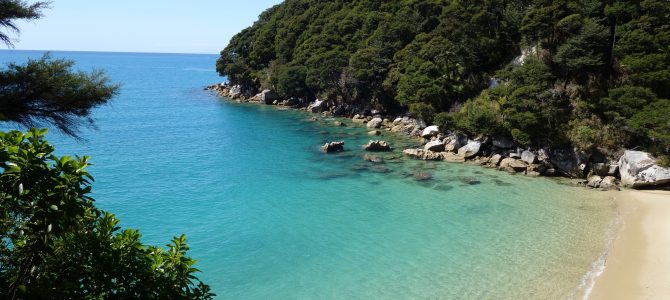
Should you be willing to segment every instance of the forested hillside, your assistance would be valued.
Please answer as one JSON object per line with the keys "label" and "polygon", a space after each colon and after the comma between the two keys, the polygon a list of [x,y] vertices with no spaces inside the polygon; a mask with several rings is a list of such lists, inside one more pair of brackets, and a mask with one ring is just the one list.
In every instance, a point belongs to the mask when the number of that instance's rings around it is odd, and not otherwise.
{"label": "forested hillside", "polygon": [[564,0],[478,0],[395,0],[391,1],[373,0],[288,0],[261,13],[258,21],[232,38],[217,62],[217,71],[231,82],[253,89],[273,89],[283,97],[319,98],[337,103],[351,103],[384,110],[389,113],[407,113],[450,130],[457,130],[474,135],[505,135],[521,146],[575,146],[581,149],[612,153],[623,147],[641,146],[660,155],[667,155],[670,149],[670,3],[665,0],[626,1]]}

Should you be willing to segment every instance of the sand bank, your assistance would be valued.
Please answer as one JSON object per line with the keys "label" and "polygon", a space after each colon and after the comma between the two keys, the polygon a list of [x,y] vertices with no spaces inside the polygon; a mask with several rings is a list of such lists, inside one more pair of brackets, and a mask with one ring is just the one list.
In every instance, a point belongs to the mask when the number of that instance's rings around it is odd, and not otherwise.
{"label": "sand bank", "polygon": [[670,299],[670,192],[664,191],[641,191],[627,190],[612,194],[616,199],[624,224],[607,258],[605,271],[597,280],[589,299]]}

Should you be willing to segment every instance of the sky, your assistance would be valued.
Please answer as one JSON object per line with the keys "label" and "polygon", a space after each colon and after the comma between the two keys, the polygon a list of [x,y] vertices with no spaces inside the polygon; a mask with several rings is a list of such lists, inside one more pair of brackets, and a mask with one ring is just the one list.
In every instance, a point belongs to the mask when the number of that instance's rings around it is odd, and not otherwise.
{"label": "sky", "polygon": [[[219,53],[228,43],[231,37],[246,27],[251,26],[261,12],[281,2],[280,0],[106,0],[52,0],[51,9],[44,10],[44,17],[35,21],[18,23],[21,30],[19,35],[11,33],[11,37],[19,39],[15,44],[15,50],[56,50],[134,52],[187,53]],[[36,0],[29,0],[33,4]]]}

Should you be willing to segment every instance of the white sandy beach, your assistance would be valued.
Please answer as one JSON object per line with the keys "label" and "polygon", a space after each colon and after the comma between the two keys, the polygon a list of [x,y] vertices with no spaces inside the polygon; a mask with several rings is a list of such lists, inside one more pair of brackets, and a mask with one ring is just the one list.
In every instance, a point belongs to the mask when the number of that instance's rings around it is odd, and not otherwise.
{"label": "white sandy beach", "polygon": [[624,190],[626,191],[611,193],[616,200],[624,222],[623,226],[607,258],[606,267],[602,275],[598,278],[589,299],[670,299],[670,191],[644,191]]}

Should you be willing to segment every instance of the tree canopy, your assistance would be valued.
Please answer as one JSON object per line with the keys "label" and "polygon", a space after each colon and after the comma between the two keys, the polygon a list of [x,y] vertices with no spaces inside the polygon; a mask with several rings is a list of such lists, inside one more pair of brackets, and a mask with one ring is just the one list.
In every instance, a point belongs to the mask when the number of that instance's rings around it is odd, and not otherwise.
{"label": "tree canopy", "polygon": [[[68,60],[52,59],[49,55],[45,55],[41,59],[31,60],[22,65],[12,63],[4,68],[0,68],[0,121],[14,122],[29,127],[40,125],[53,125],[68,135],[76,136],[80,125],[93,125],[93,121],[90,117],[91,110],[110,101],[118,92],[119,85],[112,84],[103,71],[95,71],[91,73],[73,71],[74,62]],[[7,31],[20,32],[15,23],[16,20],[34,20],[42,17],[42,10],[48,8],[49,2],[37,2],[32,4],[18,0],[0,0],[0,40],[11,47],[14,42]]]}
{"label": "tree canopy", "polygon": [[[284,96],[327,99],[334,102],[362,104],[392,113],[408,112],[429,121],[441,113],[440,121],[466,133],[507,135],[520,144],[532,146],[570,146],[611,153],[622,147],[642,146],[661,154],[670,152],[669,124],[658,119],[655,115],[670,115],[666,105],[670,96],[670,2],[662,0],[507,0],[503,1],[415,0],[389,1],[352,0],[348,1],[287,0],[263,12],[256,23],[233,37],[217,62],[217,71],[232,83],[258,89],[274,89]],[[653,114],[650,107],[661,110]]]}

